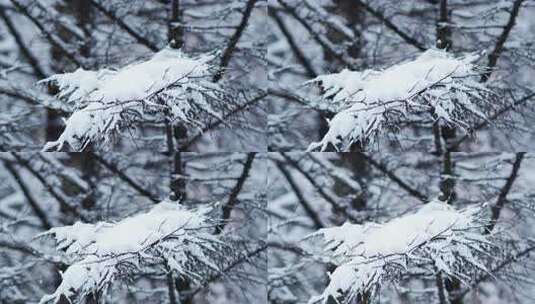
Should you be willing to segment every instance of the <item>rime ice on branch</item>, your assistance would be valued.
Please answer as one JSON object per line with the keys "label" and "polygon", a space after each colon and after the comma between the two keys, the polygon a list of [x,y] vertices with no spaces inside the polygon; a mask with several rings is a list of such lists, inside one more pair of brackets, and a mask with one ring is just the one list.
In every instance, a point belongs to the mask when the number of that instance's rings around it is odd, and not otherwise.
{"label": "rime ice on branch", "polygon": [[474,207],[459,211],[441,202],[431,202],[420,208],[417,212],[394,219],[384,224],[369,223],[361,225],[347,223],[339,227],[327,228],[322,229],[312,235],[313,237],[320,236],[324,241],[322,257],[335,264],[337,268],[330,274],[330,283],[321,295],[312,298],[309,303],[326,302],[331,297],[344,297],[347,304],[354,298],[365,294],[372,295],[378,286],[387,281],[395,282],[412,269],[417,268],[431,270],[436,273],[442,273],[449,277],[458,278],[462,281],[470,281],[470,275],[477,271],[487,271],[484,264],[491,246],[487,235],[484,235],[479,215],[482,208]]}
{"label": "rime ice on branch", "polygon": [[330,110],[336,114],[329,123],[329,130],[321,141],[310,145],[309,150],[326,150],[330,144],[339,151],[347,151],[354,144],[365,146],[373,142],[374,138],[385,129],[401,129],[403,121],[419,121],[423,123],[428,121],[469,130],[474,120],[486,118],[482,111],[486,104],[496,102],[490,98],[494,95],[478,82],[481,73],[475,64],[476,56],[456,58],[446,52],[435,50],[429,50],[418,56],[415,60],[395,65],[383,71],[367,70],[361,72],[345,70],[339,73],[319,76],[307,83],[319,83],[323,91],[321,100],[312,104],[313,107]]}
{"label": "rime ice on branch", "polygon": [[131,126],[133,122],[148,119],[148,116],[158,114],[172,121],[178,121],[198,127],[202,127],[201,113],[218,119],[220,116],[210,100],[218,100],[222,92],[218,85],[210,82],[212,72],[210,62],[214,57],[206,55],[198,58],[189,58],[180,51],[167,48],[157,53],[149,60],[128,65],[117,71],[106,69],[91,71],[79,69],[72,73],[57,74],[40,82],[57,84],[59,90],[58,97],[70,105],[75,111],[66,121],[66,128],[58,139],[45,145],[44,150],[61,150],[66,143],[73,149],[79,151],[84,149],[88,144],[108,143],[114,133]]}
{"label": "rime ice on branch", "polygon": [[57,242],[57,250],[63,251],[73,262],[62,275],[62,282],[55,292],[42,298],[41,303],[56,302],[62,295],[70,299],[81,299],[92,294],[103,294],[113,281],[127,278],[141,271],[145,268],[154,270],[159,268],[163,271],[173,271],[194,281],[201,279],[198,273],[203,266],[218,271],[211,259],[220,249],[218,238],[212,235],[213,226],[207,214],[212,209],[206,208],[189,210],[175,203],[161,202],[147,212],[132,216],[115,223],[100,222],[96,224],[87,224],[79,222],[71,226],[54,228],[42,234],[42,236],[52,235]]}

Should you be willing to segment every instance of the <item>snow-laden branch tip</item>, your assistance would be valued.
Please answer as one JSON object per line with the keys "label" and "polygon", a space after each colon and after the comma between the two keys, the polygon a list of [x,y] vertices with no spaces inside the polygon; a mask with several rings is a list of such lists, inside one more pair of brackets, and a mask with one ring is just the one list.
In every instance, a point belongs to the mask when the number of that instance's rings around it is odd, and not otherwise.
{"label": "snow-laden branch tip", "polygon": [[78,151],[82,150],[90,143],[105,143],[110,140],[110,135],[130,126],[133,121],[139,120],[143,116],[159,113],[172,121],[176,120],[199,127],[203,127],[198,117],[203,112],[215,117],[219,117],[208,99],[216,99],[220,90],[219,86],[210,82],[212,71],[210,62],[215,56],[207,55],[196,58],[189,58],[180,51],[167,48],[157,53],[149,60],[128,65],[117,71],[106,69],[95,71],[79,69],[74,72],[54,75],[41,81],[41,83],[54,83],[59,89],[58,98],[69,104],[75,111],[66,121],[66,128],[58,139],[45,145],[44,150],[61,150],[66,142],[71,148]]}
{"label": "snow-laden branch tip", "polygon": [[370,70],[360,71],[343,70],[339,73],[319,76],[307,83],[319,83],[322,89],[321,99],[310,105],[320,109],[329,109],[337,113],[329,123],[329,130],[321,141],[310,145],[309,150],[325,150],[330,145],[341,151],[348,150],[353,143],[364,145],[371,143],[384,128],[398,129],[403,119],[415,118],[423,121],[427,118],[443,124],[467,129],[473,119],[485,119],[482,109],[485,104],[491,102],[488,98],[492,93],[479,83],[480,69],[474,63],[479,56],[473,55],[457,59],[446,52],[435,50],[428,50],[414,60],[395,65],[383,71]]}
{"label": "snow-laden branch tip", "polygon": [[372,294],[381,283],[398,279],[412,267],[426,265],[432,269],[463,281],[469,280],[469,274],[475,270],[486,271],[483,257],[490,247],[489,236],[484,235],[480,217],[481,207],[473,207],[458,211],[442,202],[431,202],[420,208],[417,212],[399,217],[384,224],[371,223],[360,225],[347,223],[342,226],[322,229],[312,235],[312,237],[320,237],[324,240],[323,251],[319,254],[337,266],[330,276],[330,282],[323,293],[310,299],[310,303],[325,302],[331,297],[335,299],[342,297],[349,302],[359,295]]}
{"label": "snow-laden branch tip", "polygon": [[51,229],[39,236],[51,235],[56,239],[58,251],[63,251],[73,262],[62,274],[62,282],[54,293],[43,297],[39,303],[55,302],[62,296],[71,299],[81,299],[92,294],[103,294],[113,281],[142,271],[144,267],[159,267],[165,271],[173,271],[194,281],[202,279],[196,272],[201,267],[208,267],[217,271],[218,267],[212,262],[212,258],[218,250],[220,241],[210,233],[214,226],[207,214],[211,208],[188,209],[175,203],[161,202],[153,207],[150,211],[126,218],[116,223],[100,222],[96,224],[87,224],[79,222],[71,226],[60,227]]}

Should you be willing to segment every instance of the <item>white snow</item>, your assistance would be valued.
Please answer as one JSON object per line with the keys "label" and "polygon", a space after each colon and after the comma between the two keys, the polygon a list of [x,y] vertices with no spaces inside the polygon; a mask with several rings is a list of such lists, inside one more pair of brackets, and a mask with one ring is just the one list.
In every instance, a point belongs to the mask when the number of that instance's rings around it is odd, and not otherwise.
{"label": "white snow", "polygon": [[365,143],[373,138],[387,122],[385,115],[396,110],[397,115],[409,115],[410,109],[425,110],[433,114],[436,120],[441,120],[447,123],[464,126],[460,120],[468,111],[479,116],[483,116],[478,110],[472,99],[481,100],[481,96],[476,91],[485,89],[472,77],[478,76],[477,67],[472,63],[478,58],[474,55],[461,58],[456,58],[446,52],[435,50],[428,50],[412,61],[393,66],[383,71],[368,70],[362,71],[351,71],[346,69],[338,73],[319,76],[307,83],[319,83],[324,90],[321,100],[317,106],[331,109],[337,113],[329,123],[330,127],[329,131],[321,141],[310,145],[309,150],[319,149],[324,151],[329,143],[333,145],[340,150],[346,150],[354,142],[359,140]]}
{"label": "white snow", "polygon": [[62,282],[55,292],[42,298],[40,303],[46,303],[57,300],[62,294],[68,297],[76,296],[80,298],[92,292],[99,290],[105,290],[109,285],[120,273],[125,271],[125,264],[139,268],[145,263],[153,263],[157,261],[182,274],[186,273],[185,266],[191,255],[210,264],[205,252],[213,250],[209,242],[218,242],[207,229],[209,222],[207,215],[209,208],[197,209],[188,209],[175,203],[161,202],[153,207],[150,211],[126,218],[116,223],[101,222],[96,224],[87,224],[78,222],[72,226],[60,227],[51,229],[41,235],[52,235],[57,242],[57,250],[62,250],[75,261],[62,275]]}
{"label": "white snow", "polygon": [[209,63],[214,57],[206,55],[198,58],[189,58],[180,51],[167,48],[157,53],[149,60],[129,65],[117,71],[106,69],[95,71],[90,71],[79,69],[72,73],[57,74],[40,82],[57,84],[60,90],[58,97],[78,109],[67,119],[65,130],[57,141],[46,143],[44,150],[56,149],[61,150],[64,144],[68,143],[75,151],[83,150],[89,142],[107,141],[109,134],[118,131],[127,124],[128,119],[141,113],[149,106],[154,110],[161,110],[165,107],[169,107],[173,119],[179,119],[186,122],[195,123],[192,119],[192,102],[205,107],[206,111],[210,112],[209,106],[205,103],[204,96],[210,94],[210,90],[217,90],[217,86],[210,84],[210,88],[204,87],[203,80],[209,79],[211,67]]}
{"label": "white snow", "polygon": [[321,301],[326,302],[329,296],[337,297],[342,293],[351,298],[364,291],[374,291],[375,285],[396,276],[387,269],[389,265],[395,264],[407,269],[412,259],[416,260],[420,263],[425,262],[450,275],[462,277],[463,271],[468,271],[468,266],[476,267],[485,270],[484,266],[475,258],[475,253],[488,243],[488,239],[481,234],[480,224],[477,215],[482,209],[474,207],[459,211],[441,202],[430,202],[422,207],[415,213],[402,216],[383,224],[369,223],[362,225],[351,224],[347,223],[339,227],[321,229],[312,236],[321,236],[324,240],[324,249],[328,257],[337,267],[330,277],[330,283],[321,295],[312,298],[309,303],[315,303]]}

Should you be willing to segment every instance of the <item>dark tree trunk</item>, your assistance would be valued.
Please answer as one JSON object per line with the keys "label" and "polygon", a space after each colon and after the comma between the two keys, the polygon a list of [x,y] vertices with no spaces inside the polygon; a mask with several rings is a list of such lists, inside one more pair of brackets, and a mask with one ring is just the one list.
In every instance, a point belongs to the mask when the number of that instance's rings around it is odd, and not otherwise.
{"label": "dark tree trunk", "polygon": [[168,36],[169,46],[172,48],[177,49],[181,48],[184,44],[184,36],[183,27],[180,23],[182,19],[182,14],[180,8],[180,0],[172,0],[171,3],[170,17],[169,21]]}
{"label": "dark tree trunk", "polygon": [[450,20],[451,11],[448,10],[448,5],[447,0],[440,0],[439,7],[439,15],[437,19],[437,34],[436,47],[440,49],[444,49],[448,50],[451,49],[452,43]]}
{"label": "dark tree trunk", "polygon": [[440,188],[441,194],[439,197],[440,200],[446,202],[450,204],[454,202],[456,198],[454,169],[455,165],[451,152],[445,152],[442,156],[442,164],[440,184]]}

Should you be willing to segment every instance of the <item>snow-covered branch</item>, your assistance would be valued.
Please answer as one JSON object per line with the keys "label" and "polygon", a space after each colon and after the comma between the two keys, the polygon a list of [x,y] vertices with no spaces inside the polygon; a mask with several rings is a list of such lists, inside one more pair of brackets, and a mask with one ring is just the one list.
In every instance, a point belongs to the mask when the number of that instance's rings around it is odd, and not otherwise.
{"label": "snow-covered branch", "polygon": [[478,214],[481,210],[478,206],[462,210],[456,210],[452,207],[441,202],[431,202],[420,208],[417,212],[394,219],[384,224],[371,223],[360,225],[346,223],[342,226],[322,229],[311,236],[322,236],[324,241],[322,258],[335,264],[336,268],[330,275],[330,282],[324,292],[318,296],[311,298],[310,303],[325,302],[331,297],[337,299],[342,297],[346,303],[359,296],[373,294],[378,286],[387,281],[396,281],[409,271],[409,267],[419,267],[431,269],[462,281],[469,281],[473,271],[487,271],[484,262],[491,246],[489,237],[483,234],[482,223]]}
{"label": "snow-covered branch", "polygon": [[199,269],[206,267],[218,272],[218,267],[213,262],[212,258],[223,244],[209,232],[214,226],[207,215],[211,208],[188,209],[180,205],[164,201],[154,206],[150,211],[132,216],[115,223],[100,222],[96,224],[87,224],[79,222],[71,226],[52,228],[39,236],[53,236],[57,243],[57,251],[63,251],[73,262],[62,275],[62,282],[55,292],[42,298],[41,303],[55,302],[62,296],[72,299],[82,299],[89,295],[104,294],[109,286],[116,280],[134,275],[147,267],[154,267],[175,272],[194,281],[201,280]]}
{"label": "snow-covered branch", "polygon": [[165,49],[155,54],[150,60],[128,65],[117,71],[106,69],[95,71],[79,69],[72,73],[58,74],[41,81],[41,83],[55,83],[59,89],[58,97],[70,105],[75,110],[66,122],[66,128],[58,139],[45,145],[44,150],[61,150],[66,143],[75,150],[81,151],[89,144],[105,144],[111,140],[113,134],[132,126],[133,122],[146,120],[148,116],[159,113],[170,120],[202,127],[201,113],[213,117],[221,117],[208,99],[219,99],[222,91],[218,85],[210,83],[211,69],[210,61],[214,58],[209,54],[198,58],[189,58],[179,50]]}
{"label": "snow-covered branch", "polygon": [[468,130],[474,120],[487,118],[484,113],[485,105],[493,102],[491,92],[478,82],[479,68],[474,63],[478,57],[474,55],[457,58],[445,52],[436,50],[428,50],[414,60],[395,65],[383,71],[367,70],[361,72],[347,70],[334,74],[322,75],[308,82],[320,84],[323,92],[319,101],[311,103],[314,108],[327,109],[337,113],[329,123],[329,130],[320,142],[311,144],[309,150],[326,150],[330,144],[337,150],[346,151],[354,144],[365,146],[373,142],[376,136],[386,129],[398,130],[402,122],[411,118],[421,121],[428,120]]}

